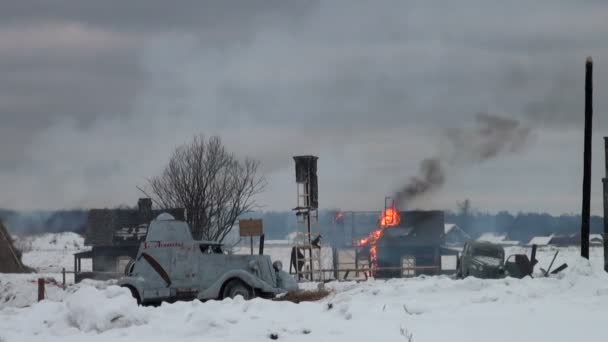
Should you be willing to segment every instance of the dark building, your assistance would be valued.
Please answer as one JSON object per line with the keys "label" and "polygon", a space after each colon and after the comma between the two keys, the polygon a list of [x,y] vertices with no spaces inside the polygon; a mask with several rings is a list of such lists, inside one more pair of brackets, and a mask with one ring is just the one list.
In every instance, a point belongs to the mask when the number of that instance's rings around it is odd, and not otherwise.
{"label": "dark building", "polygon": [[444,226],[445,240],[445,244],[449,246],[463,246],[467,241],[472,238],[457,225],[452,223],[446,223]]}
{"label": "dark building", "polygon": [[578,234],[562,235],[557,235],[553,236],[549,242],[550,245],[559,246],[571,246],[580,245],[581,237],[580,233],[576,233]]}
{"label": "dark building", "polygon": [[[442,211],[406,211],[401,213],[401,220],[398,226],[385,229],[382,235],[377,242],[377,265],[379,269],[375,276],[379,278],[410,276],[425,274],[438,274],[441,269],[441,247],[444,242],[444,215]],[[392,268],[385,270],[381,268]]]}
{"label": "dark building", "polygon": [[[136,255],[140,242],[145,239],[149,223],[157,216],[165,211],[178,220],[185,220],[185,209],[179,208],[152,210],[152,201],[148,198],[143,198],[138,201],[138,209],[90,209],[88,216],[85,240],[85,246],[92,246],[91,250],[75,254],[75,274],[76,283],[85,278],[102,279],[111,279],[121,276],[126,266]],[[92,259],[92,272],[81,272],[81,259]]]}
{"label": "dark building", "polygon": [[378,278],[410,277],[420,275],[434,275],[442,273],[441,261],[442,256],[453,255],[458,253],[445,247],[445,238],[444,215],[443,211],[405,211],[400,213],[400,219],[398,225],[382,229],[382,232],[375,244],[375,263],[374,258],[373,244],[366,244],[358,251],[359,257],[369,258],[376,268],[374,276]]}

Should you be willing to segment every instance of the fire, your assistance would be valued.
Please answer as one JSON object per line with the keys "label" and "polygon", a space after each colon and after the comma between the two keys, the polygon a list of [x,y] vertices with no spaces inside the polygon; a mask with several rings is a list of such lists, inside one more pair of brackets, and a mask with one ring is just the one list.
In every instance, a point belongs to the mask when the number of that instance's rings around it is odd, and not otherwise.
{"label": "fire", "polygon": [[377,256],[377,248],[376,244],[380,237],[382,236],[384,229],[392,227],[399,225],[400,221],[400,217],[398,211],[394,208],[387,208],[381,213],[379,223],[380,227],[370,233],[367,237],[360,240],[359,243],[360,246],[370,245],[370,258],[372,265],[376,266]]}
{"label": "fire", "polygon": [[338,211],[335,216],[334,219],[335,223],[336,222],[340,221],[344,219],[344,213],[342,211]]}
{"label": "fire", "polygon": [[383,228],[395,226],[399,225],[400,221],[400,217],[398,211],[394,208],[388,208],[381,214],[380,223],[381,228]]}

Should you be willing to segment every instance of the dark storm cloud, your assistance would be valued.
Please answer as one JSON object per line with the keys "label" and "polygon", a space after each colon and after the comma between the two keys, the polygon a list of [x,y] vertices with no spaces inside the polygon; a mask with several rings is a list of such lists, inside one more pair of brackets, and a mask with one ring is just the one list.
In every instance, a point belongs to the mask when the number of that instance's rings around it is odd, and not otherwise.
{"label": "dark storm cloud", "polygon": [[242,34],[244,30],[257,28],[260,21],[273,21],[284,22],[301,18],[317,1],[313,0],[197,0],[166,1],[160,0],[145,0],[125,1],[117,0],[95,1],[64,0],[51,2],[43,0],[25,0],[21,1],[4,1],[0,15],[0,22],[20,25],[24,22],[56,21],[81,22],[88,25],[120,31],[137,31],[145,34],[171,31],[192,30],[197,31],[202,29],[214,31],[219,35],[225,34],[228,38],[235,32]]}
{"label": "dark storm cloud", "polygon": [[[571,115],[581,106],[583,57],[608,51],[605,39],[608,29],[603,13],[608,9],[606,3],[542,1],[534,4],[524,1],[490,3],[479,0],[451,3],[443,1],[232,1],[37,1],[4,1],[0,13],[0,116],[11,125],[0,127],[0,181],[11,184],[20,198],[0,198],[0,206],[58,207],[80,205],[110,205],[134,196],[134,186],[157,171],[172,148],[198,133],[221,134],[234,152],[261,158],[266,172],[281,174],[291,165],[291,154],[306,153],[341,156],[353,146],[359,146],[348,165],[334,165],[325,175],[342,174],[341,169],[353,170],[339,180],[342,185],[375,172],[367,165],[378,164],[387,183],[414,175],[419,161],[437,151],[427,151],[429,135],[421,134],[461,126],[475,112],[508,113],[537,125],[580,125]],[[599,74],[596,82],[601,83],[607,76]],[[51,194],[61,192],[61,200]]]}
{"label": "dark storm cloud", "polygon": [[0,85],[0,112],[12,122],[31,123],[38,120],[47,120],[57,116],[70,116],[86,122],[93,120],[98,114],[111,115],[127,114],[129,106],[138,88],[142,85],[143,77],[134,51],[128,49],[120,50],[106,50],[89,52],[71,49],[66,51],[54,51],[50,54],[46,53],[16,56],[0,55],[0,68],[3,76]]}
{"label": "dark storm cloud", "polygon": [[134,97],[143,84],[143,74],[138,61],[137,41],[114,33],[91,29],[79,24],[69,23],[57,24],[26,27],[13,27],[0,25],[0,73],[2,77],[0,84],[0,115],[2,123],[0,130],[0,172],[8,170],[17,171],[20,167],[27,168],[32,166],[25,152],[36,136],[58,121],[66,119],[75,120],[84,128],[101,117],[114,117],[128,114]]}
{"label": "dark storm cloud", "polygon": [[13,170],[27,163],[27,157],[22,154],[38,133],[56,122],[64,120],[75,120],[84,128],[98,120],[131,115],[134,100],[144,87],[145,75],[141,63],[144,42],[162,32],[178,31],[195,33],[207,44],[236,43],[256,33],[256,27],[270,25],[263,20],[271,21],[275,17],[286,21],[295,20],[309,7],[309,1],[189,1],[178,4],[163,1],[101,2],[65,1],[54,2],[25,0],[16,2],[6,1],[2,3],[0,13],[0,75],[0,113],[3,125],[0,129],[0,170]]}

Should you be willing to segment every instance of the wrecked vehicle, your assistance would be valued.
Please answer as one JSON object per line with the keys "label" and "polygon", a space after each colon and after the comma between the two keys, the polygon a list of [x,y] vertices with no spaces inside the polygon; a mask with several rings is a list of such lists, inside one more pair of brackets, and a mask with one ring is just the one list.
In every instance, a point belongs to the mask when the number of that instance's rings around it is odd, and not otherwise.
{"label": "wrecked vehicle", "polygon": [[504,260],[504,247],[487,242],[477,241],[468,241],[465,245],[461,256],[458,261],[457,270],[457,276],[464,278],[468,276],[473,276],[479,278],[495,279],[505,277]]}
{"label": "wrecked vehicle", "polygon": [[[505,253],[503,247],[489,242],[474,241],[470,241],[465,244],[461,257],[458,259],[457,270],[457,277],[464,278],[468,276],[472,276],[484,279],[494,279],[506,277],[511,277],[521,279],[528,276],[532,277],[534,272],[534,268],[538,261],[536,258],[537,245],[532,245],[530,258],[525,254],[515,254],[511,255],[505,260]],[[560,250],[557,250],[547,270],[541,269],[542,275],[546,277],[550,274],[556,274],[562,271],[569,266],[565,263],[553,270],[551,269]]]}
{"label": "wrecked vehicle", "polygon": [[239,295],[246,299],[256,297],[271,298],[278,294],[298,290],[297,282],[283,269],[280,260],[273,263],[268,255],[233,255],[224,253],[222,244],[216,242],[193,240],[188,224],[174,219],[170,214],[163,213],[150,223],[145,241],[141,243],[135,260],[130,262],[125,269],[125,276],[118,281],[118,285],[128,288],[139,303],[145,304],[166,301],[188,300],[197,299],[201,300],[231,298]]}

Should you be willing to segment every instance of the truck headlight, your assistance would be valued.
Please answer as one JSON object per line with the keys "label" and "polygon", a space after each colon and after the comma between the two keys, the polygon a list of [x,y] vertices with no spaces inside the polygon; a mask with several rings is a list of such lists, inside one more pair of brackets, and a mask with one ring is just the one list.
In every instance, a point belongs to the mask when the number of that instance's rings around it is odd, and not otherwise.
{"label": "truck headlight", "polygon": [[282,262],[277,260],[278,261],[276,261],[272,264],[274,269],[277,271],[277,272],[282,270]]}

